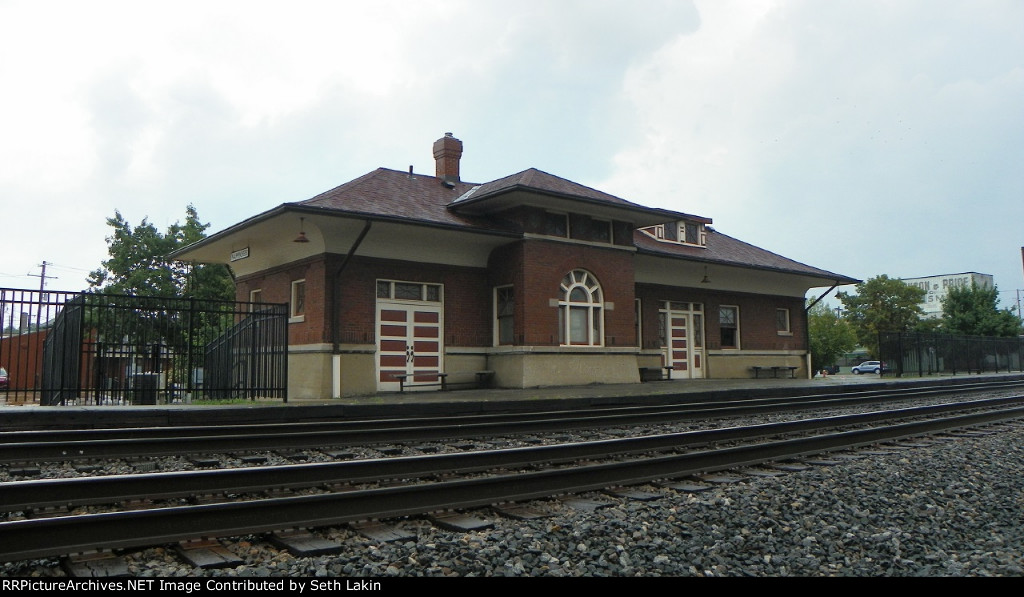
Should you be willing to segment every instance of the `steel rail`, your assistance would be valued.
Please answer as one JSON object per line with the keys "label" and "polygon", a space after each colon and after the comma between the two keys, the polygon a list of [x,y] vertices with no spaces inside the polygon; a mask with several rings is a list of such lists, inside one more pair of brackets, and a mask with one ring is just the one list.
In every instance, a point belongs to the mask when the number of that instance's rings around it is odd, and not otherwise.
{"label": "steel rail", "polygon": [[302,527],[328,526],[363,520],[398,517],[446,509],[470,508],[600,489],[611,486],[637,484],[665,478],[673,478],[895,440],[960,427],[971,426],[1024,417],[1024,406],[1010,409],[771,442],[701,452],[620,462],[391,488],[214,504],[15,521],[0,523],[0,561],[14,561],[107,549],[144,547],[201,537],[225,537]]}
{"label": "steel rail", "polygon": [[409,417],[384,417],[367,419],[302,421],[265,423],[169,425],[138,427],[115,427],[80,429],[0,431],[0,443],[29,443],[64,442],[167,437],[273,434],[295,432],[322,432],[379,429],[384,425],[400,428],[431,427],[488,423],[518,423],[537,419],[570,418],[586,421],[621,415],[687,416],[693,411],[701,412],[720,409],[727,413],[733,408],[740,414],[747,414],[746,408],[821,407],[860,403],[894,398],[913,398],[960,392],[974,392],[1023,387],[1024,381],[978,382],[879,389],[864,391],[740,399],[684,401],[670,403],[617,406],[589,406],[586,414],[581,415],[578,409],[545,410],[516,413],[496,413],[465,415]]}
{"label": "steel rail", "polygon": [[1024,403],[1024,395],[952,404],[935,405],[780,422],[595,441],[509,449],[319,463],[209,470],[17,481],[0,483],[0,511],[7,512],[61,506],[76,506],[146,499],[165,499],[222,493],[262,492],[270,488],[291,489],[333,484],[417,478],[454,472],[461,473],[505,467],[525,466],[541,462],[554,463],[632,453],[663,451],[722,441],[743,440],[788,433],[805,432],[987,408],[1003,408]]}
{"label": "steel rail", "polygon": [[[560,411],[546,418],[545,413],[519,420],[511,419],[489,420],[482,422],[453,423],[451,419],[439,419],[429,426],[367,427],[365,421],[357,422],[356,429],[316,430],[302,424],[285,426],[286,432],[272,433],[261,427],[232,435],[205,434],[203,428],[152,428],[156,435],[145,437],[127,437],[80,439],[69,441],[29,441],[0,443],[0,463],[69,461],[134,456],[166,456],[171,455],[283,449],[303,449],[392,442],[425,441],[497,435],[508,435],[596,427],[646,424],[700,418],[744,415],[787,410],[803,410],[874,401],[877,396],[854,398],[815,400],[797,399],[752,405],[745,401],[735,401],[736,405],[700,404],[652,412],[581,415],[572,411]],[[35,437],[36,432],[9,432],[18,437]],[[947,393],[946,389],[931,388],[928,394]],[[917,392],[912,397],[920,397],[923,393]]]}

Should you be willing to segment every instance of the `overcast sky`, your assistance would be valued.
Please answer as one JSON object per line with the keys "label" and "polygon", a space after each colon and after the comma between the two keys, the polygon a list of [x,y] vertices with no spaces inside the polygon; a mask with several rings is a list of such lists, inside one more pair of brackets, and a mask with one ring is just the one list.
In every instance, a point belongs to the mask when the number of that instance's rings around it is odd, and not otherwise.
{"label": "overcast sky", "polygon": [[49,262],[47,289],[78,290],[106,256],[107,219],[118,209],[134,225],[146,218],[162,230],[183,218],[190,202],[213,232],[285,202],[301,201],[381,166],[433,174],[432,142],[448,131],[463,141],[462,179],[481,183],[533,167],[643,204],[710,217],[719,231],[805,263],[857,278],[923,276],[974,271],[994,275],[1004,307],[1013,305],[1024,280],[1024,3],[1020,0],[630,0],[302,1],[0,1],[0,287],[39,288],[40,263]]}

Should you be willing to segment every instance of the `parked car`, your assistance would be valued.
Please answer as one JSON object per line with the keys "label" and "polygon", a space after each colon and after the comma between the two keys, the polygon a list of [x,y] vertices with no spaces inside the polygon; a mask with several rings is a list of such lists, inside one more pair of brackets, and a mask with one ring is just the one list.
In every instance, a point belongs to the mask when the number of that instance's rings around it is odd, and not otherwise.
{"label": "parked car", "polygon": [[852,371],[854,374],[869,373],[873,373],[877,374],[882,372],[884,370],[888,370],[885,364],[879,361],[865,361],[856,366],[852,367]]}
{"label": "parked car", "polygon": [[9,386],[9,378],[8,373],[5,368],[0,367],[0,390],[8,390]]}

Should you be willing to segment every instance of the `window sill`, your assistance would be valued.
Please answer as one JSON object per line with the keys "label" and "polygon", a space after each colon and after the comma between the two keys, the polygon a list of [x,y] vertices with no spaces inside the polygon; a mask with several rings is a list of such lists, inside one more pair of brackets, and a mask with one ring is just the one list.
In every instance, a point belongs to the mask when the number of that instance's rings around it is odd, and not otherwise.
{"label": "window sill", "polygon": [[289,318],[288,321],[289,324],[296,323],[301,323],[305,321],[304,315],[300,315],[298,316],[294,316]]}

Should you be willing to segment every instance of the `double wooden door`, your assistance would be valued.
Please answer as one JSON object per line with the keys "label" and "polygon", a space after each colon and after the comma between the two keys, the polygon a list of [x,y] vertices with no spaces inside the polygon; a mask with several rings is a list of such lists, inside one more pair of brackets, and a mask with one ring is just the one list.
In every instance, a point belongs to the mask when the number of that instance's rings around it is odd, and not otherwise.
{"label": "double wooden door", "polygon": [[398,391],[399,379],[403,379],[404,388],[408,390],[422,389],[423,384],[439,384],[438,373],[443,372],[443,326],[441,305],[378,300],[377,309],[377,355],[378,389],[382,391]]}

